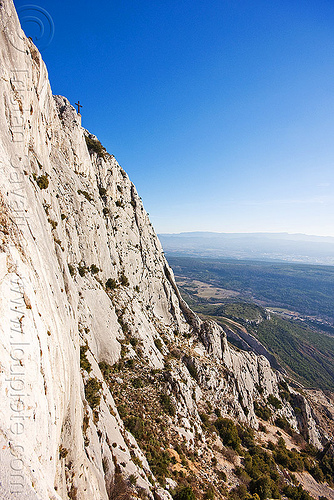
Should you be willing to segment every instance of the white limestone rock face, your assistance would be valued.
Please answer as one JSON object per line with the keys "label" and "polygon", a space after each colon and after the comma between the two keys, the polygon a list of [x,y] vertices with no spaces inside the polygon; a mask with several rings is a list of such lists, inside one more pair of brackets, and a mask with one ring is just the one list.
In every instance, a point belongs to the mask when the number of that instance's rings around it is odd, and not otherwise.
{"label": "white limestone rock face", "polygon": [[[165,358],[184,335],[186,339],[177,360],[171,362],[168,381],[177,411],[173,425],[190,443],[201,430],[198,406],[203,398],[221,408],[223,412],[257,427],[253,404],[260,386],[265,394],[278,394],[277,378],[265,358],[233,350],[227,342],[224,331],[214,323],[201,321],[182,300],[156,235],[134,186],[113,156],[104,151],[89,153],[86,142],[97,140],[81,127],[80,119],[66,98],[52,95],[46,68],[36,47],[23,35],[11,0],[3,0],[1,8],[0,61],[1,72],[0,87],[0,169],[0,392],[1,396],[0,415],[0,498],[9,498],[18,491],[21,499],[78,499],[101,500],[110,498],[116,469],[122,468],[123,477],[137,476],[137,486],[153,499],[153,491],[162,499],[171,499],[170,493],[157,484],[144,455],[131,435],[126,431],[98,363],[116,364],[122,354],[122,345],[128,332],[140,342],[142,357],[150,368],[158,370],[165,366]],[[101,397],[98,412],[87,403],[84,385],[91,379],[96,379]],[[87,346],[86,356],[92,371],[80,369],[80,346]],[[314,429],[310,407],[305,407],[310,429]],[[189,374],[190,364],[196,368],[197,380]],[[128,346],[129,359],[136,353]],[[111,289],[105,287],[108,279]]]}

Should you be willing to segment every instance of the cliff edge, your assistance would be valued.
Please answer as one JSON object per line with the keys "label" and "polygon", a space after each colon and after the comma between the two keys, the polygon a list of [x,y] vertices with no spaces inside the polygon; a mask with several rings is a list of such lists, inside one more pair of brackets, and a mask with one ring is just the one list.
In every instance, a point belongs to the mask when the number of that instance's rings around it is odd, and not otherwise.
{"label": "cliff edge", "polygon": [[[1,67],[0,154],[0,387],[1,395],[0,418],[0,498],[41,499],[64,499],[71,498],[95,500],[133,497],[171,499],[170,491],[179,484],[164,468],[163,461],[177,465],[178,472],[195,469],[199,488],[216,480],[220,471],[230,472],[231,467],[222,460],[215,473],[210,463],[224,447],[217,431],[207,438],[204,415],[210,408],[219,415],[259,430],[259,419],[254,410],[254,402],[264,403],[270,395],[281,401],[280,388],[281,376],[273,371],[265,357],[233,349],[227,342],[225,332],[215,323],[201,321],[182,300],[156,234],[134,186],[115,158],[106,151],[96,137],[82,128],[79,116],[65,97],[52,95],[46,68],[36,47],[22,32],[12,1],[4,0],[1,5],[0,63]],[[321,449],[323,438],[307,400],[300,396],[304,417],[303,435],[315,446]],[[272,413],[285,418],[296,433],[301,432],[300,416],[287,401]],[[195,455],[182,461],[179,446]],[[144,441],[144,432],[152,436]]]}

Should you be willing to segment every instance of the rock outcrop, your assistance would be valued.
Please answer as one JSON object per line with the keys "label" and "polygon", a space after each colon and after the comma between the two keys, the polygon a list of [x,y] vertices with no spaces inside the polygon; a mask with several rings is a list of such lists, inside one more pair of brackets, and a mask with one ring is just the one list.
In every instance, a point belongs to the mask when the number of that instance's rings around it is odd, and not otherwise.
{"label": "rock outcrop", "polygon": [[[78,115],[66,98],[52,95],[46,68],[36,47],[24,36],[11,0],[4,0],[1,5],[1,37],[0,186],[0,381],[1,499],[18,493],[20,499],[60,499],[73,498],[95,500],[114,498],[114,490],[129,489],[129,484],[144,497],[170,499],[170,493],[159,484],[145,454],[124,424],[124,417],[117,402],[126,376],[139,375],[153,381],[146,394],[158,394],[157,381],[162,380],[165,398],[160,401],[170,410],[165,420],[169,431],[193,449],[201,436],[204,449],[209,449],[203,434],[201,412],[206,404],[218,409],[220,413],[257,428],[258,423],[253,404],[272,394],[279,399],[279,376],[272,370],[266,358],[234,349],[228,344],[224,330],[213,322],[202,322],[182,300],[159,242],[135,188],[114,157],[106,152],[95,136],[83,129]],[[321,437],[313,420],[311,407],[305,403],[303,409],[312,443],[321,447]],[[299,427],[293,409],[287,402],[277,414],[284,414],[296,431]],[[113,366],[120,366],[119,372],[109,375]]]}

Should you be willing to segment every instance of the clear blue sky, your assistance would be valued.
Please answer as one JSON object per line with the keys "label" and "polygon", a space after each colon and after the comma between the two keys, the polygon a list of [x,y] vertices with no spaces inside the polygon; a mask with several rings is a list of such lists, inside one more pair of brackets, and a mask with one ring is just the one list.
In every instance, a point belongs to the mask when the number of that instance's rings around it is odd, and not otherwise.
{"label": "clear blue sky", "polygon": [[[137,188],[157,232],[172,232],[200,230],[225,232],[282,231],[334,236],[334,1],[327,0],[164,0],[72,1],[36,0],[35,4],[47,9],[55,23],[54,40],[41,52],[48,67],[53,93],[65,95],[73,105],[79,99],[82,103],[83,125],[98,137],[109,152],[114,154]],[[25,33],[35,38],[34,24],[25,22]],[[30,3],[24,0],[15,0],[18,8]]]}

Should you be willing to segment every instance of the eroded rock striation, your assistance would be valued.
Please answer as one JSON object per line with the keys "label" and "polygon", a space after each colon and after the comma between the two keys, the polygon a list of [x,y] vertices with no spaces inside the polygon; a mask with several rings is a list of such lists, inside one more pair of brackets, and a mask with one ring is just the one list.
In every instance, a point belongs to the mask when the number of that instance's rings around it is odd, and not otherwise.
{"label": "eroded rock striation", "polygon": [[[36,47],[24,36],[11,0],[4,0],[1,5],[0,64],[1,68],[0,151],[0,377],[1,499],[18,493],[20,499],[60,499],[73,498],[95,500],[118,498],[116,493],[124,490],[129,495],[166,499],[172,498],[168,490],[177,484],[173,478],[166,478],[154,459],[154,450],[139,447],[141,421],[157,420],[156,429],[164,433],[159,452],[173,456],[176,441],[196,452],[196,473],[205,480],[210,481],[210,461],[214,455],[214,447],[203,430],[203,412],[209,407],[217,413],[258,429],[259,421],[254,411],[254,401],[264,402],[270,394],[280,400],[279,383],[282,377],[271,369],[266,357],[233,349],[227,341],[224,329],[212,322],[204,322],[189,309],[178,292],[173,275],[136,189],[114,157],[105,151],[96,137],[82,128],[79,116],[65,97],[52,95],[46,68]],[[320,448],[322,437],[306,399],[301,396],[303,406],[303,432],[313,445]],[[302,429],[292,406],[285,401],[283,407],[274,410],[276,416],[284,416],[295,431]]]}

